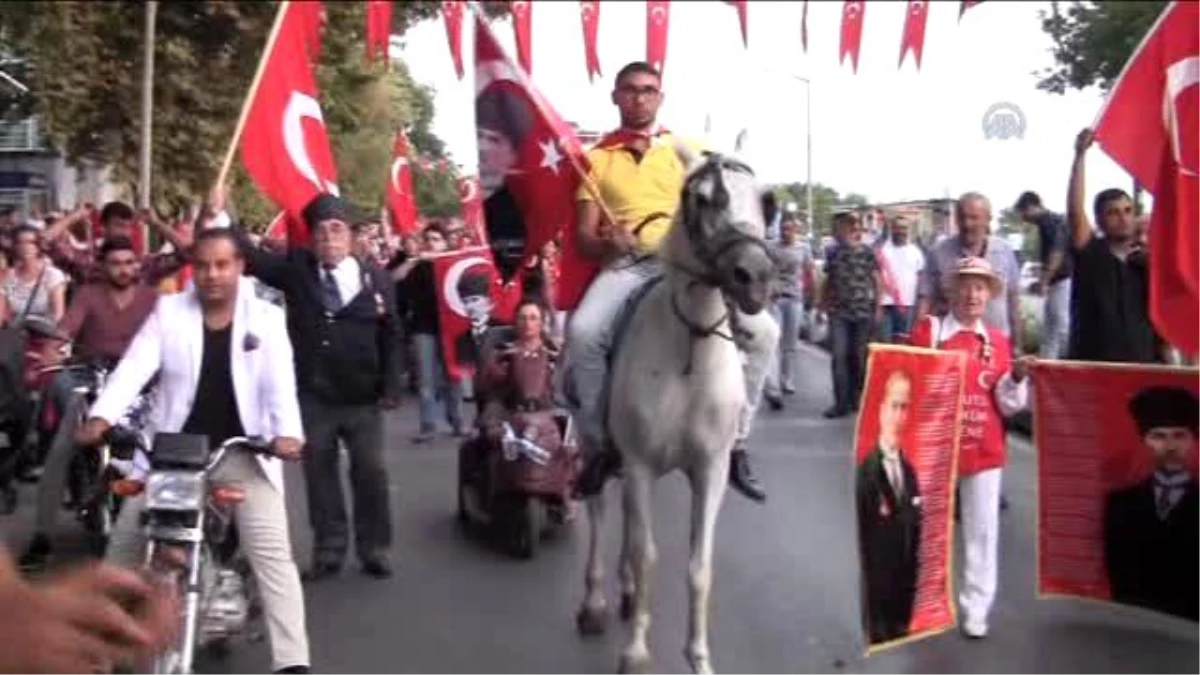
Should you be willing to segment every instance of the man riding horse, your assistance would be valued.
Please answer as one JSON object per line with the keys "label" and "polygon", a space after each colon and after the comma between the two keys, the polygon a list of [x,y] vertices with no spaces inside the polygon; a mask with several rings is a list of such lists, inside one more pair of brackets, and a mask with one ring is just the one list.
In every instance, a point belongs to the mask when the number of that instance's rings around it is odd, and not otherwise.
{"label": "man riding horse", "polygon": [[[605,263],[572,316],[568,330],[567,352],[579,428],[587,462],[577,489],[584,497],[599,493],[608,477],[620,470],[621,456],[609,442],[604,416],[605,385],[619,316],[631,297],[658,271],[656,255],[677,208],[687,169],[678,158],[671,134],[657,125],[656,116],[662,100],[661,77],[651,65],[634,61],[618,72],[612,97],[620,112],[621,128],[605,136],[589,153],[590,177],[617,223],[610,222],[587,188],[579,191],[579,243],[585,254]],[[737,324],[750,338],[741,342],[745,359],[746,403],[739,420],[737,438],[730,460],[729,483],[753,501],[765,501],[766,493],[752,472],[746,449],[750,426],[759,403],[770,358],[778,336],[778,327],[765,311],[751,316],[738,312]]]}

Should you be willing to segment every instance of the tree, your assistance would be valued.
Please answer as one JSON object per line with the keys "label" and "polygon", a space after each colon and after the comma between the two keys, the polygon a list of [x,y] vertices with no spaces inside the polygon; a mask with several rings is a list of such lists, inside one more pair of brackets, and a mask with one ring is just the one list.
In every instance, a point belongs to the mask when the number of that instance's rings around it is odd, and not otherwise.
{"label": "tree", "polygon": [[[865,206],[870,201],[862,195],[855,193],[841,195],[833,188],[818,183],[813,185],[814,223],[811,231],[818,236],[831,234],[831,215],[846,205]],[[808,209],[806,183],[791,183],[771,186],[781,206],[791,202],[797,204],[798,211],[807,217]]]}
{"label": "tree", "polygon": [[1084,2],[1052,2],[1050,11],[1039,11],[1043,30],[1050,36],[1054,44],[1052,51],[1055,65],[1039,74],[1038,89],[1060,94],[1071,88],[1081,90],[1097,85],[1106,92],[1111,88],[1126,62],[1167,4],[1164,0]]}
{"label": "tree", "polygon": [[[50,143],[72,161],[113,165],[116,180],[136,190],[139,131],[139,89],[143,11],[141,2],[33,2],[26,0],[0,3],[0,43],[12,57],[23,61],[30,92],[24,104],[40,117]],[[211,0],[162,3],[158,12],[153,143],[153,202],[158,210],[171,210],[206,192],[222,160],[277,8],[275,3]],[[433,157],[444,157],[444,146],[429,129],[434,113],[432,91],[415,85],[401,63],[389,71],[364,63],[364,3],[328,2],[318,78],[326,123],[333,143],[343,194],[365,204],[380,206],[391,139],[401,123],[408,124],[414,151]],[[250,219],[265,223],[273,210],[249,187],[241,168],[234,174],[233,197]],[[438,1],[394,2],[398,28],[438,15]],[[0,112],[18,107],[7,87],[0,97]],[[505,13],[506,3],[488,2],[483,7],[492,16]]]}

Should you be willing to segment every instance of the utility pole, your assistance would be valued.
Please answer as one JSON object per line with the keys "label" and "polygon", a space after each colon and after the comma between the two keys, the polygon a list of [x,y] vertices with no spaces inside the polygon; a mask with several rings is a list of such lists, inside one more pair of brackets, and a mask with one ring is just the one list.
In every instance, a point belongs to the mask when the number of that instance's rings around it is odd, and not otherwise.
{"label": "utility pole", "polygon": [[144,46],[141,103],[141,133],[138,188],[139,188],[139,208],[150,208],[151,202],[152,117],[153,107],[153,89],[156,17],[158,6],[157,0],[149,0],[145,5]]}

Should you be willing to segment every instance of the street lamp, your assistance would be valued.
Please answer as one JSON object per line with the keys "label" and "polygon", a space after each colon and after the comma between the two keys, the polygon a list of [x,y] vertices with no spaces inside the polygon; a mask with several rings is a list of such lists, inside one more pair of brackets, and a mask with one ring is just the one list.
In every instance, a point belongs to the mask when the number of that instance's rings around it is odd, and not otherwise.
{"label": "street lamp", "polygon": [[768,63],[761,62],[757,63],[760,70],[792,79],[805,85],[806,123],[806,187],[807,217],[811,236],[815,236],[816,228],[813,195],[812,148],[812,137],[811,114],[812,106],[811,79],[781,70]]}

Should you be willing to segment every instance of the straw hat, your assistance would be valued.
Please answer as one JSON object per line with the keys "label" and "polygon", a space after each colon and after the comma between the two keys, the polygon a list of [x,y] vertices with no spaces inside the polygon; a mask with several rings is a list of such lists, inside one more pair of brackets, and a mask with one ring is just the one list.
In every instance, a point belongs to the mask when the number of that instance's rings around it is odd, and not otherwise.
{"label": "straw hat", "polygon": [[985,258],[975,257],[966,257],[960,259],[954,279],[956,284],[959,279],[966,277],[972,277],[981,278],[985,280],[993,297],[1000,295],[1003,290],[1003,283],[1000,277],[996,274],[991,265]]}

